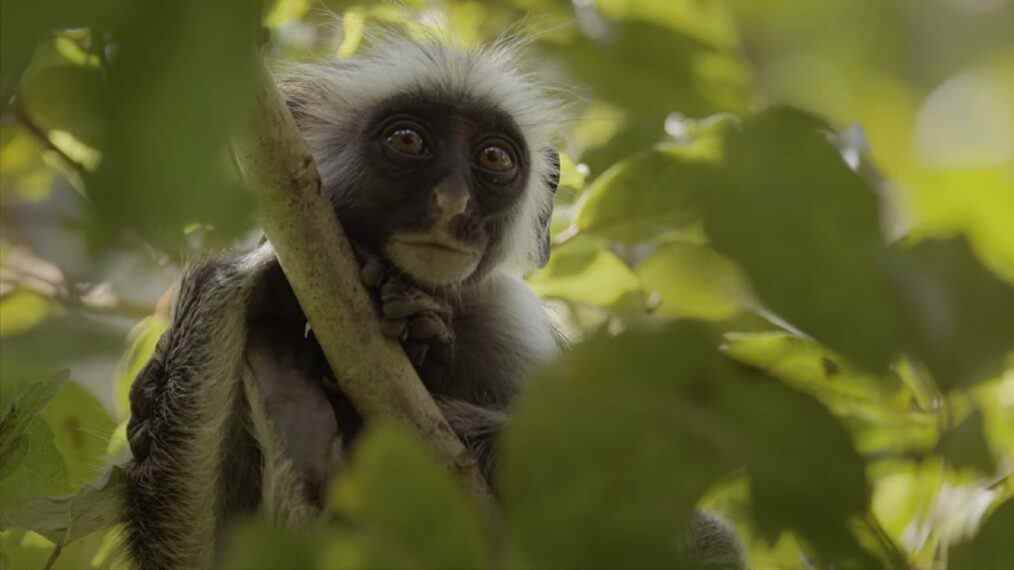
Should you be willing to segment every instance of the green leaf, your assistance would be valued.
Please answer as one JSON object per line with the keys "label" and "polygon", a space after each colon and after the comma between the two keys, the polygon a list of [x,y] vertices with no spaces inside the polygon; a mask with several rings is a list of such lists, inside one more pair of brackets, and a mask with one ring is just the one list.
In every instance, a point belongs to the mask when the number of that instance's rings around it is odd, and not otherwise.
{"label": "green leaf", "polygon": [[560,299],[602,307],[624,307],[628,305],[643,307],[641,285],[636,275],[620,258],[606,248],[602,241],[580,236],[554,249],[548,265],[527,280],[536,293],[543,297]]}
{"label": "green leaf", "polygon": [[616,164],[596,179],[584,194],[576,221],[579,230],[613,240],[629,243],[646,241],[659,235],[688,225],[700,219],[702,194],[715,185],[718,174],[716,169],[717,149],[709,146],[711,140],[691,146],[673,146],[657,148]]}
{"label": "green leaf", "polygon": [[973,540],[955,547],[951,551],[949,567],[953,570],[1007,570],[1014,567],[1014,551],[1011,547],[1011,538],[1014,534],[1014,500],[1008,499],[993,512]]}
{"label": "green leaf", "polygon": [[0,477],[5,477],[13,473],[20,465],[34,446],[36,452],[52,444],[50,434],[37,427],[32,428],[33,423],[39,420],[39,413],[58,393],[65,385],[69,374],[63,373],[50,379],[32,382],[16,382],[7,376],[0,381],[0,457],[3,461],[0,465]]}
{"label": "green leaf", "polygon": [[70,542],[100,530],[108,529],[122,520],[120,505],[127,483],[126,476],[118,466],[106,470],[99,478],[72,494],[55,497],[56,492],[49,490],[32,494],[15,508],[5,509],[0,516],[0,527],[17,527],[31,530],[54,542]]}
{"label": "green leaf", "polygon": [[65,462],[69,487],[76,488],[92,480],[105,467],[107,446],[116,424],[102,405],[92,394],[75,382],[68,382],[48,404],[42,414],[54,434],[54,442]]}
{"label": "green leaf", "polygon": [[52,311],[52,306],[44,297],[30,291],[20,290],[4,295],[0,302],[0,336],[12,336],[29,330],[44,321]]}
{"label": "green leaf", "polygon": [[4,14],[0,21],[0,96],[5,105],[13,93],[38,44],[47,38],[48,34],[57,29],[78,28],[88,27],[108,16],[111,8],[119,4],[111,0],[93,0],[85,3],[74,0],[40,0],[33,2],[24,2],[20,0],[0,0],[0,13]]}
{"label": "green leaf", "polygon": [[899,348],[900,327],[893,291],[884,267],[887,255],[880,227],[876,194],[843,161],[818,120],[800,112],[778,108],[747,120],[739,132],[730,133],[725,156],[727,183],[709,195],[705,228],[716,250],[736,260],[749,275],[754,291],[772,311],[829,347],[872,371],[885,371]]}
{"label": "green leaf", "polygon": [[266,570],[314,569],[321,568],[320,562],[325,544],[323,532],[304,529],[297,531],[275,526],[263,521],[250,521],[241,525],[228,535],[222,568],[229,570],[247,570],[251,569]]}
{"label": "green leaf", "polygon": [[697,429],[694,424],[713,420],[707,413],[698,413],[702,386],[720,381],[719,372],[706,357],[710,350],[709,339],[694,328],[668,330],[660,334],[638,332],[612,337],[597,337],[577,347],[532,384],[519,405],[506,439],[502,473],[505,508],[523,567],[563,569],[609,567],[645,568],[683,558],[682,541],[692,508],[706,488],[735,465],[738,449],[730,448],[719,430]]}
{"label": "green leaf", "polygon": [[678,30],[645,20],[610,21],[599,38],[592,35],[576,35],[570,45],[544,44],[544,48],[564,62],[577,81],[587,84],[592,88],[596,96],[621,108],[632,115],[655,118],[660,124],[667,114],[677,109],[690,116],[702,116],[724,111],[739,112],[745,110],[747,99],[748,76],[745,68],[734,52],[716,47]]}
{"label": "green leaf", "polygon": [[749,297],[749,289],[745,279],[735,265],[714,251],[709,246],[679,242],[672,242],[661,246],[648,258],[636,266],[636,271],[645,289],[659,293],[663,299],[655,312],[660,315],[672,317],[685,317],[718,320],[730,318],[737,314]]}
{"label": "green leaf", "polygon": [[[47,423],[39,418],[32,418],[14,443],[7,445],[7,450],[2,458],[5,465],[0,480],[0,516],[4,519],[0,525],[4,527],[11,526],[6,520],[30,498],[65,493],[69,490],[64,462],[53,441],[53,434]],[[9,460],[13,468],[5,466]]]}
{"label": "green leaf", "polygon": [[331,490],[330,507],[351,522],[362,532],[361,551],[364,568],[426,568],[435,570],[446,568],[484,568],[489,560],[485,534],[477,505],[464,495],[460,485],[446,470],[439,466],[423,442],[394,426],[382,424],[372,428],[357,445],[351,468],[336,481]]}
{"label": "green leaf", "polygon": [[796,531],[827,557],[861,566],[871,561],[849,529],[850,521],[866,512],[870,496],[863,464],[844,428],[815,399],[727,361],[717,350],[717,340],[700,325],[680,322],[657,331],[634,331],[614,337],[600,336],[578,346],[531,386],[519,405],[506,441],[503,478],[506,508],[521,559],[536,568],[649,567],[680,559],[679,537],[692,507],[710,485],[741,463],[748,471],[758,526],[775,537],[781,529]]}
{"label": "green leaf", "polygon": [[1006,356],[1014,350],[1014,297],[1014,287],[986,269],[977,259],[964,239],[924,241],[895,257],[895,275],[911,329],[908,339],[909,349],[928,366],[936,382],[946,390],[990,379],[1003,373]]}
{"label": "green leaf", "polygon": [[67,64],[58,64],[29,69],[22,82],[20,92],[27,113],[38,126],[48,131],[56,129],[66,131],[93,147],[99,142],[103,128],[102,116],[104,88],[100,70],[92,67]]}
{"label": "green leaf", "polygon": [[124,3],[114,35],[117,47],[116,65],[110,70],[105,110],[110,119],[100,168],[86,180],[91,199],[91,236],[97,245],[107,244],[128,229],[154,244],[174,251],[184,243],[183,227],[196,222],[216,228],[211,238],[224,242],[252,226],[253,196],[243,189],[230,159],[229,141],[252,108],[257,37],[260,32],[258,2],[232,0],[209,3],[198,0],[182,0],[168,4]]}
{"label": "green leaf", "polygon": [[983,415],[980,410],[975,410],[955,427],[941,435],[937,450],[946,460],[950,466],[959,469],[966,468],[976,470],[981,475],[989,477],[996,473],[997,469],[996,460],[985,437]]}
{"label": "green leaf", "polygon": [[[68,544],[64,543],[53,565],[47,566],[55,546],[54,542],[36,533],[19,529],[0,531],[0,568],[15,570],[83,570],[100,567],[93,565],[93,558],[104,536],[97,533],[77,539]],[[103,567],[103,570],[128,570],[122,564]]]}

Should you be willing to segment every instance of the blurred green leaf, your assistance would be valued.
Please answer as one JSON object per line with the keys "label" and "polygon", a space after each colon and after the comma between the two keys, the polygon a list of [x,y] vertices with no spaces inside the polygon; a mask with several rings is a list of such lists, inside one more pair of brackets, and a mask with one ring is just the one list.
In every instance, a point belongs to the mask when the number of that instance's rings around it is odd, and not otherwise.
{"label": "blurred green leaf", "polygon": [[0,336],[11,336],[30,330],[45,320],[52,311],[52,305],[42,296],[26,290],[17,290],[4,295],[0,300]]}
{"label": "blurred green leaf", "polygon": [[975,410],[956,426],[942,435],[940,439],[938,451],[953,468],[968,468],[976,470],[983,476],[993,476],[997,469],[996,460],[985,437],[982,411]]}
{"label": "blurred green leaf", "polygon": [[0,11],[4,16],[0,19],[0,99],[5,106],[13,93],[22,73],[28,66],[36,46],[52,32],[59,29],[88,27],[105,21],[120,2],[116,0],[92,0],[85,2],[74,0],[40,0],[29,2],[18,0],[1,0]]}
{"label": "blurred green leaf", "polygon": [[222,567],[227,570],[268,570],[317,569],[322,567],[320,561],[325,544],[323,533],[305,530],[297,531],[275,526],[263,521],[247,521],[232,531],[227,538]]}
{"label": "blurred green leaf", "polygon": [[617,164],[597,178],[584,193],[576,222],[579,230],[621,242],[634,243],[648,240],[661,234],[687,225],[699,219],[703,195],[716,184],[718,173],[715,165],[718,151],[707,141],[689,147],[675,146],[653,149]]}
{"label": "blurred green leaf", "polygon": [[84,358],[116,354],[122,350],[123,343],[122,332],[114,325],[84,316],[78,313],[66,313],[57,318],[50,318],[22,334],[0,337],[0,378],[13,380],[51,375],[54,370],[68,367]]}
{"label": "blurred green leaf", "polygon": [[655,311],[659,315],[674,317],[685,317],[718,320],[730,318],[740,311],[744,303],[749,297],[749,289],[745,279],[736,266],[707,246],[680,242],[671,242],[661,246],[649,257],[635,268],[645,289],[659,293],[662,301]]}
{"label": "blurred green leaf", "polygon": [[648,567],[679,559],[679,530],[704,490],[741,462],[747,466],[758,525],[773,537],[782,529],[797,531],[830,559],[866,564],[871,560],[849,530],[849,521],[866,512],[870,495],[863,464],[843,427],[814,399],[731,363],[718,353],[716,339],[698,324],[676,324],[655,332],[633,332],[614,337],[597,337],[575,348],[533,385],[521,403],[506,441],[504,487],[509,519],[524,560],[532,567],[581,568],[605,566]]}
{"label": "blurred green leaf", "polygon": [[104,88],[100,70],[96,68],[69,64],[60,64],[29,69],[22,81],[20,91],[26,113],[39,127],[47,131],[57,129],[69,132],[82,141],[94,147],[99,143],[103,129],[102,117]]}
{"label": "blurred green leaf", "polygon": [[1014,567],[1014,551],[1011,547],[1011,538],[1014,534],[1014,499],[1008,499],[993,511],[974,539],[967,543],[958,545],[952,549],[950,556],[950,569],[955,570],[1006,570]]}
{"label": "blurred green leaf", "polygon": [[549,262],[545,268],[531,276],[528,281],[537,294],[543,297],[555,298],[602,307],[628,308],[632,306],[643,308],[642,292],[639,280],[632,270],[612,252],[604,248],[601,242],[587,237],[580,236],[563,245],[555,248]]}
{"label": "blurred green leaf", "polygon": [[226,241],[251,226],[253,197],[242,188],[230,160],[228,141],[252,107],[253,81],[259,25],[258,3],[235,0],[209,3],[196,0],[184,0],[164,5],[145,3],[126,3],[116,31],[117,55],[110,70],[106,113],[111,119],[100,168],[87,182],[93,202],[91,235],[101,244],[130,230],[169,251],[182,245],[184,226],[197,222],[215,227],[218,240]]}
{"label": "blurred green leaf", "polygon": [[[15,570],[34,570],[38,569],[57,570],[83,570],[95,568],[92,563],[94,553],[102,539],[102,533],[96,533],[63,545],[55,562],[51,567],[46,566],[55,546],[53,542],[35,533],[18,529],[0,530],[0,568]],[[107,570],[128,570],[120,566],[112,566]]]}
{"label": "blurred green leaf", "polygon": [[730,133],[725,158],[727,184],[709,194],[705,228],[716,250],[734,259],[744,268],[759,299],[779,316],[855,362],[874,371],[884,371],[898,351],[900,331],[894,294],[884,266],[887,254],[880,228],[877,197],[858,175],[850,171],[828,139],[821,121],[797,111],[783,108],[768,111],[746,121],[740,131]]}
{"label": "blurred green leaf", "polygon": [[435,460],[424,443],[401,428],[383,424],[371,427],[364,440],[358,443],[351,467],[333,485],[329,502],[332,509],[352,522],[362,534],[362,568],[419,568],[436,570],[446,568],[484,568],[489,560],[485,532],[477,505],[464,495],[462,487]]}
{"label": "blurred green leaf", "polygon": [[307,0],[275,0],[269,11],[267,11],[264,20],[265,25],[275,27],[300,18],[306,14],[310,7],[310,2]]}
{"label": "blurred green leaf", "polygon": [[721,381],[719,370],[705,357],[710,351],[708,338],[692,328],[668,330],[661,334],[632,333],[614,337],[597,337],[576,347],[531,385],[515,415],[505,442],[502,478],[505,506],[523,567],[541,568],[654,567],[679,561],[691,510],[707,486],[734,467],[738,450],[727,441],[699,400],[708,396],[707,385]]}
{"label": "blurred green leaf", "polygon": [[917,244],[894,258],[894,273],[912,329],[908,336],[909,349],[928,366],[939,387],[949,389],[990,379],[1002,373],[1007,355],[1014,351],[1014,297],[1014,287],[987,270],[977,259],[964,239],[928,240]]}
{"label": "blurred green leaf", "polygon": [[747,72],[734,53],[717,48],[680,31],[651,21],[650,20],[605,21],[604,29],[598,37],[578,36],[568,45],[545,44],[545,49],[565,63],[575,79],[590,86],[597,96],[636,116],[656,118],[660,124],[668,113],[677,110],[691,116],[703,116],[722,111],[741,112],[746,108],[749,81]]}
{"label": "blurred green leaf", "polygon": [[613,18],[649,20],[682,31],[709,44],[719,47],[735,47],[738,41],[736,28],[727,2],[687,0],[598,0],[597,5],[604,14]]}

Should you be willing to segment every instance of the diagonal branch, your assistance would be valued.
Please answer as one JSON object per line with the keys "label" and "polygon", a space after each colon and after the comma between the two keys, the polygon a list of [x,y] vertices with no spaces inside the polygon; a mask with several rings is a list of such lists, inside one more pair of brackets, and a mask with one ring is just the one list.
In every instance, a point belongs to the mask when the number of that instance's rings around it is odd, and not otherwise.
{"label": "diagonal branch", "polygon": [[318,170],[267,70],[260,64],[255,106],[243,134],[234,143],[235,154],[249,185],[259,195],[262,227],[274,248],[284,272],[299,301],[343,391],[368,420],[393,418],[411,426],[435,449],[446,465],[459,473],[472,492],[486,499],[489,489],[470,453],[457,437],[411,366],[400,345],[383,336],[376,313],[359,277],[359,266],[328,199],[324,196]]}

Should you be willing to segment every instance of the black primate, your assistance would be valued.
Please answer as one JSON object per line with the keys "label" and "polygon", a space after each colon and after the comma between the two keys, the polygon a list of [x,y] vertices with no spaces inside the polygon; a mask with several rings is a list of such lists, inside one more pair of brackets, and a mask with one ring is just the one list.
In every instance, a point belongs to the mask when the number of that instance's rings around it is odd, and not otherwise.
{"label": "black primate", "polygon": [[[318,165],[325,190],[360,260],[363,280],[374,297],[385,333],[398,339],[454,430],[479,459],[484,474],[494,483],[495,439],[507,419],[507,409],[534,367],[556,354],[560,341],[541,304],[518,275],[548,258],[548,226],[560,165],[550,145],[560,108],[516,63],[516,46],[507,41],[483,50],[459,50],[444,43],[381,38],[363,56],[339,62],[294,65],[279,73],[279,86]],[[341,466],[348,446],[362,428],[362,419],[339,389],[268,243],[255,250],[206,260],[189,269],[178,287],[170,326],[132,387],[128,437],[134,457],[127,467],[129,483],[124,502],[127,549],[132,560],[144,570],[203,569],[213,565],[223,529],[238,514],[258,512],[281,525],[300,525],[318,516],[326,481]],[[718,537],[735,547],[735,539],[709,518],[698,523],[705,549]]]}

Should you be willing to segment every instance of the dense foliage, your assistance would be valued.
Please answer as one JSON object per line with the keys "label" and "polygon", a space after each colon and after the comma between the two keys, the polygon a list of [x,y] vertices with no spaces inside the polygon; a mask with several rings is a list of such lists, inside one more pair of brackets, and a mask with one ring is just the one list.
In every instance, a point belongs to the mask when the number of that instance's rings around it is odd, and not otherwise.
{"label": "dense foliage", "polygon": [[503,520],[492,524],[413,437],[392,424],[372,428],[349,471],[332,486],[329,504],[340,524],[297,535],[252,525],[238,530],[229,557],[230,568],[648,568],[664,566],[679,546],[675,533],[696,505],[721,513],[737,526],[754,569],[841,568],[1012,569],[1014,560],[1014,229],[1014,4],[1001,0],[838,0],[804,3],[775,0],[441,0],[386,3],[305,0],[243,1],[1,0],[0,21],[2,237],[0,241],[0,568],[116,568],[116,528],[99,528],[115,471],[96,481],[106,466],[124,457],[128,386],[166,325],[157,298],[188,257],[251,235],[255,207],[230,161],[228,142],[249,103],[260,17],[275,59],[347,56],[359,49],[365,28],[383,23],[411,34],[434,24],[462,43],[486,41],[509,28],[533,34],[532,65],[574,103],[565,138],[552,261],[529,282],[549,303],[575,344],[532,384],[504,441]]}

